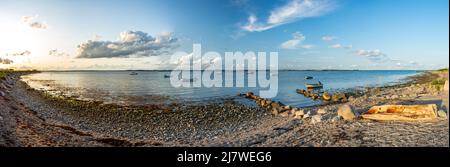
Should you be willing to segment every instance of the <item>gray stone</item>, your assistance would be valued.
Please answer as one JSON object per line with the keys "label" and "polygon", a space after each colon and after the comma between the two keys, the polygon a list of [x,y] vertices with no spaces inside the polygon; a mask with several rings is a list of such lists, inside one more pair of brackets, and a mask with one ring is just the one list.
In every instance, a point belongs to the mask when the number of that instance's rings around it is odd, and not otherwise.
{"label": "gray stone", "polygon": [[0,97],[4,97],[5,95],[5,93],[1,91],[0,92]]}

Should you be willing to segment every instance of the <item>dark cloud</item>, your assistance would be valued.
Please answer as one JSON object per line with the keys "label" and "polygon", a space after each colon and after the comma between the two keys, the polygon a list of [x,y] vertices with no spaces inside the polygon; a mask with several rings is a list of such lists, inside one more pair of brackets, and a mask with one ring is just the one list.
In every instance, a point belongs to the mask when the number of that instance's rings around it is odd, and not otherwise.
{"label": "dark cloud", "polygon": [[90,40],[79,45],[78,44],[78,49],[77,58],[110,58],[119,57],[123,58],[132,57],[137,57],[158,56],[170,53],[178,46],[177,42],[177,38],[173,37],[172,33],[162,33],[155,37],[153,37],[144,32],[140,31],[127,31],[120,33],[119,41],[96,41]]}
{"label": "dark cloud", "polygon": [[5,58],[0,58],[0,64],[11,64],[14,62],[12,60]]}
{"label": "dark cloud", "polygon": [[48,55],[53,56],[62,57],[66,57],[70,56],[68,53],[62,52],[55,49],[54,50],[50,50]]}
{"label": "dark cloud", "polygon": [[6,55],[8,56],[28,56],[32,53],[30,51],[26,50],[27,51],[20,52],[9,54]]}

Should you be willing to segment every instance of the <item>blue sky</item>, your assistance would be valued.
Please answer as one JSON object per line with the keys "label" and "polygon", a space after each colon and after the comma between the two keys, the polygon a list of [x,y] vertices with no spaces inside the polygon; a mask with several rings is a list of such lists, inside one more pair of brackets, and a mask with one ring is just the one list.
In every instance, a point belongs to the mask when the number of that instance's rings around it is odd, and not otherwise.
{"label": "blue sky", "polygon": [[[223,52],[228,51],[279,51],[279,68],[284,69],[432,69],[448,67],[449,57],[449,0],[443,0],[163,0],[142,1],[138,0],[125,1],[113,0],[82,0],[78,1],[60,0],[0,0],[0,36],[0,57],[14,62],[0,64],[0,68],[4,67],[50,69],[169,69],[174,65],[167,61],[170,54],[162,50],[192,52],[192,43],[201,43],[204,52],[209,51]],[[134,37],[144,41],[149,45],[130,45],[123,42],[123,37]],[[112,48],[126,50],[118,53]]]}

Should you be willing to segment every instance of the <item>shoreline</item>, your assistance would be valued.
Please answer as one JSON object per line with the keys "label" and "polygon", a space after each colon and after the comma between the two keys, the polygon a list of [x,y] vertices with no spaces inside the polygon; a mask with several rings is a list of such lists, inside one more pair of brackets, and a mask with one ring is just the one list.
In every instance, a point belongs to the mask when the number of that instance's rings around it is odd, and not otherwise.
{"label": "shoreline", "polygon": [[[176,104],[147,106],[147,107],[120,106],[112,104],[101,104],[70,99],[53,98],[31,89],[24,82],[19,81],[20,73],[15,73],[9,75],[5,82],[8,86],[5,90],[5,95],[0,98],[0,105],[4,106],[1,111],[0,130],[3,134],[0,140],[0,146],[444,146],[448,147],[448,119],[429,122],[378,122],[357,119],[353,121],[335,120],[337,108],[343,104],[332,104],[307,107],[301,108],[306,112],[310,112],[313,117],[319,109],[326,111],[321,117],[319,122],[312,123],[312,118],[297,119],[289,116],[272,115],[269,109],[244,105],[229,100],[214,103],[191,105]],[[448,112],[448,92],[436,92],[425,88],[428,81],[424,83],[414,83],[414,81],[424,81],[417,78],[406,84],[398,84],[382,88],[371,88],[362,96],[345,103],[355,107],[356,112],[363,113],[370,107],[374,105],[391,103],[410,104],[443,99]],[[409,90],[411,95],[402,95]],[[435,138],[427,142],[421,140]],[[401,134],[396,136],[391,134]]]}

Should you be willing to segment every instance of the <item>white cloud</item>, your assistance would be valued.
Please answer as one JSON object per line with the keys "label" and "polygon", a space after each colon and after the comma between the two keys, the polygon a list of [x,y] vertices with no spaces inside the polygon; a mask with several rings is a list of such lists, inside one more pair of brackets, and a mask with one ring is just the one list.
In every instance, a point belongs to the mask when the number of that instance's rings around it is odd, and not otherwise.
{"label": "white cloud", "polygon": [[292,33],[293,39],[291,39],[282,43],[280,46],[281,48],[286,49],[299,49],[301,48],[308,49],[313,47],[313,45],[304,45],[302,44],[303,42],[306,38],[303,34],[299,32]]}
{"label": "white cloud", "polygon": [[276,8],[271,11],[269,16],[265,22],[258,22],[256,15],[250,15],[248,18],[248,23],[240,28],[244,30],[250,32],[259,32],[267,30],[284,24],[300,20],[306,18],[320,16],[327,13],[331,11],[335,8],[335,4],[329,0],[290,0],[288,3],[280,7]]}
{"label": "white cloud", "polygon": [[380,51],[379,49],[371,50],[367,50],[359,49],[361,50],[357,50],[355,53],[356,55],[361,56],[373,57],[385,55],[385,54]]}
{"label": "white cloud", "polygon": [[44,22],[33,21],[39,16],[23,16],[22,18],[22,22],[28,25],[29,27],[39,29],[47,29],[48,27],[48,25]]}
{"label": "white cloud", "polygon": [[12,60],[5,58],[0,58],[0,64],[11,64],[14,62]]}
{"label": "white cloud", "polygon": [[325,41],[332,41],[338,38],[335,36],[323,36],[321,39]]}
{"label": "white cloud", "polygon": [[363,56],[367,58],[371,61],[378,62],[389,61],[393,61],[389,57],[378,49],[372,50],[365,50],[361,49],[356,51],[353,53],[357,56]]}
{"label": "white cloud", "polygon": [[335,45],[330,45],[329,48],[337,49],[342,48],[347,49],[351,49],[352,47],[352,45],[347,45],[337,44],[333,44]]}
{"label": "white cloud", "polygon": [[170,53],[178,46],[177,42],[177,38],[173,37],[172,33],[165,32],[161,33],[155,37],[153,37],[144,32],[140,31],[126,31],[119,33],[119,41],[97,41],[89,40],[86,42],[79,44],[78,49],[77,58],[104,58],[123,57],[121,58],[130,57],[139,57],[154,56],[158,56]]}

